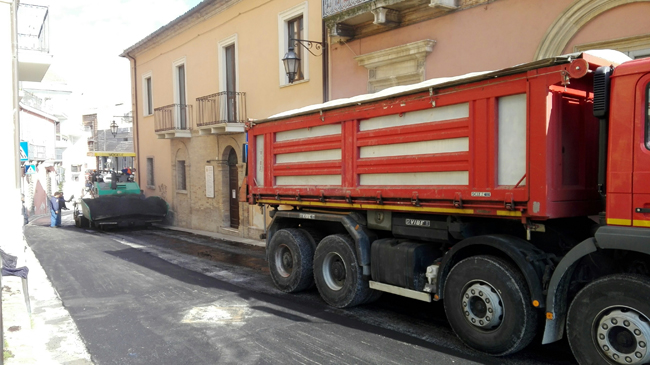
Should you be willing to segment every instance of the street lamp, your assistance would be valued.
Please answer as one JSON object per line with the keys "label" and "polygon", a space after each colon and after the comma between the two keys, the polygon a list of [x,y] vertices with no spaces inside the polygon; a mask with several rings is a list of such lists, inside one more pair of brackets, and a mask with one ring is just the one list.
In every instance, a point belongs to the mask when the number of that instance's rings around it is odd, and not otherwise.
{"label": "street lamp", "polygon": [[[327,47],[327,43],[323,42],[319,42],[299,39],[289,39],[290,45],[289,43],[288,51],[282,60],[284,64],[285,72],[287,75],[290,84],[293,83],[298,72],[300,67],[300,59],[294,51],[294,43],[297,47],[299,45],[303,47],[313,55],[316,56],[321,56],[323,52]],[[317,54],[312,51],[313,46],[317,51],[321,50],[320,54]]]}
{"label": "street lamp", "polygon": [[110,128],[112,135],[113,133],[114,138],[116,137],[118,129],[118,126],[114,120],[113,120],[111,124],[110,123]]}
{"label": "street lamp", "polygon": [[300,59],[294,51],[294,47],[290,46],[287,52],[282,60],[283,61],[286,74],[287,74],[289,83],[293,83],[300,66]]}

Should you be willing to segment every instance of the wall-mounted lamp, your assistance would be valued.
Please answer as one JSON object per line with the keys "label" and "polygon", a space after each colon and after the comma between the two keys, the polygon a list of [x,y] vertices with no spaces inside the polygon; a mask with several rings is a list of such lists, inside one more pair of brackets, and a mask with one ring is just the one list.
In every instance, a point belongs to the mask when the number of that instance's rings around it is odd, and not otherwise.
{"label": "wall-mounted lamp", "polygon": [[118,126],[114,120],[113,120],[111,124],[110,123],[110,128],[112,135],[113,133],[114,138],[116,137],[118,129]]}
{"label": "wall-mounted lamp", "polygon": [[[282,59],[289,83],[293,83],[298,72],[300,65],[300,59],[294,51],[294,47],[299,45],[303,47],[308,50],[311,54],[318,57],[322,55],[324,50],[328,47],[326,42],[319,42],[306,40],[296,39],[289,39],[290,43],[295,42],[294,44],[290,44],[287,52]],[[317,51],[322,51],[318,54],[314,53],[311,49],[313,48]]]}

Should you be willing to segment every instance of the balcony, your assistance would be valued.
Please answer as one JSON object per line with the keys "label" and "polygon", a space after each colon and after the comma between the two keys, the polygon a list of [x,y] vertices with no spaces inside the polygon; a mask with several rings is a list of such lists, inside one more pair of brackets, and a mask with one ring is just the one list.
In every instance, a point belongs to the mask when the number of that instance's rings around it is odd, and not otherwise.
{"label": "balcony", "polygon": [[190,138],[193,123],[193,114],[191,105],[179,104],[172,104],[154,109],[154,120],[155,132],[159,139],[184,138]]}
{"label": "balcony", "polygon": [[444,15],[451,11],[476,5],[490,0],[350,0],[322,0],[322,15],[332,41],[347,40],[354,38],[361,38]]}
{"label": "balcony", "polygon": [[17,36],[19,81],[24,81],[41,82],[52,62],[52,56],[49,52],[49,11],[48,7],[44,6],[25,4],[20,3],[18,10],[18,25]]}
{"label": "balcony", "polygon": [[246,108],[246,94],[243,92],[232,92],[226,91],[202,97],[196,99],[198,108],[197,121],[197,127],[200,135],[218,134],[241,133],[245,131],[245,123],[247,119]]}

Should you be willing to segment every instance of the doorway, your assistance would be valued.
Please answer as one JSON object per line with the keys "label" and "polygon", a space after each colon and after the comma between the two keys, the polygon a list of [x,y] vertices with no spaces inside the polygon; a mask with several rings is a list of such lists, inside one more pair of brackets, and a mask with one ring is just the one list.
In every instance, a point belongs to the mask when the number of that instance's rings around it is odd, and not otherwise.
{"label": "doorway", "polygon": [[237,160],[237,156],[235,150],[231,148],[228,155],[229,186],[229,202],[230,224],[231,228],[239,228],[239,204],[237,195],[238,193],[238,186],[239,180],[238,175]]}

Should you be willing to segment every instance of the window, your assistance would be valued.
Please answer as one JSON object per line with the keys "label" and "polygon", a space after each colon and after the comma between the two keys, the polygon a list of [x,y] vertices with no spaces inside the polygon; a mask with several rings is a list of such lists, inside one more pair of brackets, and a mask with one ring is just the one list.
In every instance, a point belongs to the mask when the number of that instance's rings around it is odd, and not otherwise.
{"label": "window", "polygon": [[71,165],[71,172],[81,172],[81,165]]}
{"label": "window", "polygon": [[[237,104],[238,78],[238,69],[237,65],[238,57],[237,34],[235,34],[219,42],[219,67],[220,91],[226,91],[225,110],[226,113],[225,118],[228,122],[233,122],[238,119],[238,115],[237,111],[239,106]],[[224,118],[223,113],[220,118]]]}
{"label": "window", "polygon": [[288,21],[287,22],[287,36],[288,48],[293,47],[295,52],[297,56],[301,61],[299,65],[298,73],[296,74],[295,81],[305,80],[304,79],[303,63],[302,61],[304,57],[302,52],[303,48],[300,44],[296,45],[295,39],[303,39],[303,19],[302,15]]}
{"label": "window", "polygon": [[183,130],[188,129],[188,124],[186,90],[186,75],[185,58],[183,58],[173,63],[173,67],[174,77],[173,81],[174,85],[174,104],[178,105],[175,111],[175,128]]}
{"label": "window", "polygon": [[151,71],[143,76],[143,112],[145,116],[153,115],[153,106],[152,83],[152,78]]}
{"label": "window", "polygon": [[155,187],[154,174],[154,159],[150,157],[151,158],[147,158],[147,186],[150,187],[154,188]]}
{"label": "window", "polygon": [[176,165],[177,181],[177,190],[187,190],[186,187],[186,170],[185,161],[183,160],[178,160]]}
{"label": "window", "polygon": [[[278,15],[279,53],[281,58],[286,54],[290,45],[294,46],[294,51],[300,59],[300,70],[294,81],[307,81],[309,78],[309,54],[305,52],[303,47],[299,45],[295,47],[295,41],[290,42],[289,39],[309,39],[307,2],[305,2],[283,12]],[[288,81],[282,60],[279,58],[279,67],[280,85],[289,85]]]}

